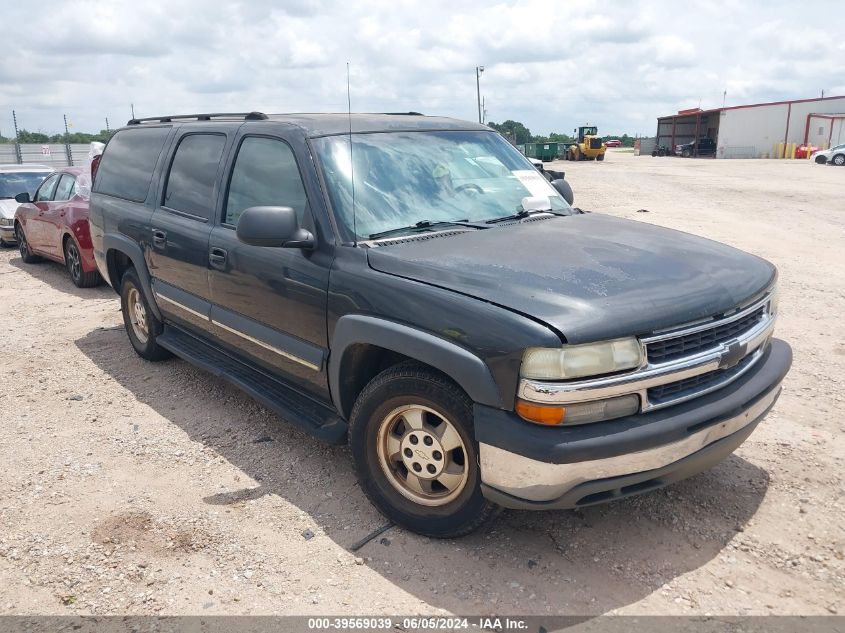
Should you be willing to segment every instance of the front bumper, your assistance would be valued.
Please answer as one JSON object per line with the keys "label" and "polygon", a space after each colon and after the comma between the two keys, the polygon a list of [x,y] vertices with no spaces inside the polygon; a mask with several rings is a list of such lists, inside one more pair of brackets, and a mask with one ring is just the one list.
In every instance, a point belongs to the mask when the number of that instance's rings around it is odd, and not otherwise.
{"label": "front bumper", "polygon": [[12,226],[0,226],[0,239],[6,243],[13,244],[17,243],[14,227]]}
{"label": "front bumper", "polygon": [[612,421],[579,426],[549,428],[527,423],[514,414],[479,405],[475,405],[475,431],[479,442],[482,489],[486,497],[505,507],[529,509],[552,509],[582,507],[654,489],[702,471],[728,456],[744,441],[772,407],[780,394],[780,385],[791,365],[792,355],[789,344],[774,339],[755,366],[739,379],[720,390],[668,408]]}

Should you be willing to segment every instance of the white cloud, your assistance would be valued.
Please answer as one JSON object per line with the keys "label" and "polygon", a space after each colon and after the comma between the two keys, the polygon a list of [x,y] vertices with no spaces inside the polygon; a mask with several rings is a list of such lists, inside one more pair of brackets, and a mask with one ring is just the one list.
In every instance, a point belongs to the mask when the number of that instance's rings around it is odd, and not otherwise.
{"label": "white cloud", "polygon": [[655,117],[689,106],[718,107],[726,89],[728,105],[845,92],[845,44],[831,35],[832,26],[845,22],[845,6],[834,0],[813,5],[755,0],[741,3],[721,1],[681,4],[665,0],[633,2],[587,0],[572,4],[547,0],[503,1],[395,0],[389,4],[373,0],[312,2],[308,0],[219,2],[207,0],[114,0],[42,0],[37,5],[3,0],[3,23],[25,26],[20,37],[4,37],[0,54],[0,131],[9,135],[13,108],[23,128],[59,132],[66,112],[77,130],[100,130],[107,116],[114,127],[129,118],[131,102],[138,116],[195,111],[338,111],[346,108],[346,61],[351,63],[353,109],[364,111],[416,110],[474,120],[476,112],[475,65],[486,66],[481,83],[491,120],[520,119],[536,133],[569,130],[588,121],[611,133],[654,133]]}

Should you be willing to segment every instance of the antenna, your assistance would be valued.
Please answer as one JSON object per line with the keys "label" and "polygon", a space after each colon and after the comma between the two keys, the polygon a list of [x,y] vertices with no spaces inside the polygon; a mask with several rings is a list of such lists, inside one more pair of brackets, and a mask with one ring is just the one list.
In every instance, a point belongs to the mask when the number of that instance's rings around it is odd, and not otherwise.
{"label": "antenna", "polygon": [[351,108],[350,73],[350,65],[347,61],[347,90],[348,112],[349,145],[350,159],[350,173],[352,198],[353,224],[353,246],[357,246],[357,230],[356,217],[355,194],[354,173],[353,150],[352,131]]}

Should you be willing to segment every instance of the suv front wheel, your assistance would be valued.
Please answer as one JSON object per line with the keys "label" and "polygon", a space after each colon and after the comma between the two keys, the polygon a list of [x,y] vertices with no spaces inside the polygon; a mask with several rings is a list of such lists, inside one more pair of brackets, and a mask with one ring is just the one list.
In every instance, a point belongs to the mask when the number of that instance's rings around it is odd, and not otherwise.
{"label": "suv front wheel", "polygon": [[157,337],[162,331],[162,325],[151,311],[144,294],[140,281],[134,269],[130,268],[124,274],[121,280],[121,307],[126,331],[132,345],[138,355],[147,360],[154,361],[164,360],[173,356],[169,351],[158,345]]}
{"label": "suv front wheel", "polygon": [[350,443],[360,484],[366,495],[383,514],[396,523],[417,533],[442,538],[462,536],[478,528],[494,514],[497,507],[482,496],[477,444],[474,438],[472,422],[472,402],[458,387],[441,375],[416,362],[405,362],[384,371],[369,383],[355,403],[350,420]]}

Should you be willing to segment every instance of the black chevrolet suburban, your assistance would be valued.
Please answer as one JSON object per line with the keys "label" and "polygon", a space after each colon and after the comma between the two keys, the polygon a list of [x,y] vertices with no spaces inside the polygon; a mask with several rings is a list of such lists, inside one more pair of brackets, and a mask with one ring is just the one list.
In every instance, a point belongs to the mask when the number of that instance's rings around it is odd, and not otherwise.
{"label": "black chevrolet suburban", "polygon": [[687,158],[693,156],[714,156],[717,151],[717,146],[715,141],[707,137],[702,137],[697,142],[693,141],[683,144],[679,144],[675,146],[675,155]]}
{"label": "black chevrolet suburban", "polygon": [[566,180],[549,181],[497,133],[479,124],[413,114],[271,115],[252,113],[133,119],[112,137],[95,171],[90,220],[98,269],[120,296],[127,336],[138,355],[153,362],[176,355],[238,386],[286,420],[330,444],[349,442],[362,489],[386,517],[412,530],[441,538],[469,533],[502,507],[528,509],[577,508],[652,490],[708,468],[737,449],[774,405],[791,362],[790,346],[772,337],[778,307],[775,269],[769,262],[724,245],[665,228],[574,210]]}

